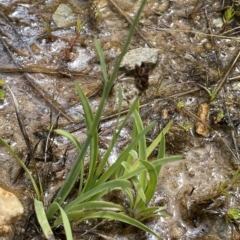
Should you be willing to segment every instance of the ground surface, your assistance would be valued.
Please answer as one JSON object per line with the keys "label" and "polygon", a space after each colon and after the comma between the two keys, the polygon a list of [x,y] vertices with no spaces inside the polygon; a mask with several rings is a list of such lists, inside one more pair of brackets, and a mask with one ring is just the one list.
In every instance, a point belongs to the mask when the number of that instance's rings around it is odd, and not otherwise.
{"label": "ground surface", "polygon": [[[136,33],[130,45],[131,50],[142,46],[159,49],[158,61],[151,71],[149,88],[141,97],[141,114],[146,125],[152,121],[156,122],[154,129],[147,137],[150,142],[172,118],[173,125],[167,136],[167,154],[182,154],[185,160],[163,166],[158,190],[152,204],[166,204],[170,215],[169,219],[154,220],[148,224],[165,239],[240,239],[238,220],[226,223],[225,218],[230,208],[239,209],[239,194],[236,184],[228,188],[229,197],[224,197],[217,187],[226,180],[230,180],[232,175],[239,165],[240,126],[239,121],[240,113],[239,109],[240,85],[239,78],[240,64],[237,60],[232,70],[228,73],[239,52],[239,1],[200,1],[194,0],[164,1],[149,0],[145,8],[138,28],[141,36]],[[96,109],[101,95],[102,81],[99,63],[93,44],[94,36],[99,40],[105,53],[107,64],[110,72],[128,33],[130,23],[126,19],[125,15],[131,20],[139,5],[137,0],[126,1],[73,1],[13,1],[1,0],[0,5],[0,78],[5,80],[17,98],[24,123],[33,146],[39,141],[46,138],[46,130],[50,123],[50,112],[54,123],[60,111],[59,126],[73,132],[80,142],[84,142],[86,129],[81,124],[83,112],[74,89],[74,81],[80,83],[84,91],[91,101],[93,109]],[[26,212],[24,220],[15,229],[16,239],[39,236],[35,228],[30,227],[28,233],[22,231],[32,210],[31,199],[32,192],[30,183],[25,176],[13,184],[18,168],[17,164],[2,146],[0,147],[1,173],[0,184],[14,191],[23,202]],[[76,155],[74,148],[69,148],[64,160],[62,159],[68,143],[64,138],[55,138],[51,160],[52,164],[46,187],[46,205],[50,201],[71,167]],[[24,160],[27,149],[19,128],[11,96],[5,86],[6,99],[0,102],[0,136],[11,145]],[[116,101],[116,85],[122,85],[124,94],[123,108],[128,110],[129,102],[138,94],[130,75],[118,78],[106,106],[104,116],[111,116],[117,108]],[[105,226],[101,233],[117,239],[154,239],[142,233],[134,234],[134,230],[117,227],[112,232]],[[111,133],[111,119],[101,123],[103,150]],[[60,4],[67,4],[70,9],[64,21],[64,26],[57,22],[60,17],[56,11]],[[224,13],[232,4],[236,14],[230,23],[222,22]],[[227,76],[214,101],[210,102],[209,94],[200,85],[212,91]],[[119,145],[119,149],[131,140],[128,133],[131,129],[130,123]],[[77,15],[84,25],[78,38],[75,30]],[[36,151],[37,159],[44,160],[44,154],[40,143]],[[176,105],[182,101],[185,107],[180,108]],[[39,170],[44,165],[42,161],[38,161]],[[117,3],[121,11],[113,5]],[[221,112],[224,118],[218,117]]]}

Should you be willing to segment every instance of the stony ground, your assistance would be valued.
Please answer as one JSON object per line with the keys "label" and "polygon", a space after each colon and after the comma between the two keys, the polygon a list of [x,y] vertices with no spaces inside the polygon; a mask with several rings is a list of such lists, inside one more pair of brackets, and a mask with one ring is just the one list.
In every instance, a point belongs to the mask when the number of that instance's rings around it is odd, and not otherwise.
{"label": "stony ground", "polygon": [[[141,97],[141,114],[146,125],[151,121],[157,121],[154,129],[148,136],[149,143],[171,119],[174,123],[167,136],[167,154],[182,154],[185,160],[163,166],[159,186],[153,204],[166,204],[170,218],[151,221],[149,225],[166,239],[240,239],[238,218],[226,223],[226,217],[231,209],[239,209],[239,195],[237,185],[229,182],[226,196],[217,188],[226,180],[231,180],[233,173],[239,168],[239,140],[240,128],[239,93],[240,89],[239,76],[240,67],[238,59],[239,47],[239,1],[204,1],[190,0],[186,1],[149,0],[144,10],[138,29],[130,45],[130,51],[140,47],[155,49],[159,58],[156,63],[152,64],[148,90]],[[0,79],[4,79],[18,100],[22,117],[33,147],[40,141],[36,150],[37,168],[44,169],[42,145],[46,139],[47,128],[60,112],[59,126],[72,132],[83,143],[86,130],[82,124],[83,112],[74,88],[74,81],[80,83],[85,93],[91,101],[93,109],[97,108],[102,88],[102,80],[99,63],[93,44],[94,36],[99,40],[106,56],[107,66],[110,72],[125,40],[134,14],[139,6],[139,0],[124,1],[110,0],[88,1],[38,1],[33,3],[29,1],[4,1],[0,1]],[[1,174],[0,185],[15,193],[24,205],[25,213],[22,223],[14,224],[12,235],[20,239],[30,239],[40,234],[31,226],[25,234],[22,232],[32,212],[32,192],[30,183],[26,176],[13,183],[19,168],[17,164],[4,148],[0,146]],[[71,167],[76,155],[76,149],[69,147],[65,157],[64,153],[69,143],[64,139],[59,137],[54,140],[51,158],[51,173],[45,186],[46,196],[45,203],[48,204]],[[7,95],[0,103],[0,136],[11,145],[21,158],[26,159],[27,149],[19,128],[12,99],[7,86],[2,86]],[[134,85],[132,72],[123,68],[117,80],[104,112],[105,121],[101,123],[103,150],[111,132],[111,121],[106,118],[114,114],[117,108],[116,101],[116,91],[118,84],[123,87],[124,99],[123,108],[127,110],[130,102],[138,93]],[[120,228],[122,231],[112,230],[110,236],[116,239],[123,237],[131,239],[152,239],[152,237]],[[130,139],[128,133],[131,128],[130,123],[119,145],[120,150]],[[206,90],[211,91],[218,90],[214,101],[210,101],[210,97]],[[75,28],[77,20],[82,23],[81,31],[78,35]],[[236,15],[229,19],[229,9],[232,5]]]}

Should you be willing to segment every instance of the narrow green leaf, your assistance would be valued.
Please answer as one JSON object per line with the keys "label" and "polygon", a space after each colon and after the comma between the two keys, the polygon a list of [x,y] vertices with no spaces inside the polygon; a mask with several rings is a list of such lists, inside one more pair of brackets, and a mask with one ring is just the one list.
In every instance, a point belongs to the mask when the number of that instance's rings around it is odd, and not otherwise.
{"label": "narrow green leaf", "polygon": [[125,211],[124,207],[118,204],[112,203],[113,202],[99,201],[88,201],[86,202],[85,202],[72,206],[72,208],[68,208],[68,212],[70,212],[82,210],[96,210],[94,211],[101,210],[118,211],[123,212]]}
{"label": "narrow green leaf", "polygon": [[130,211],[133,210],[134,202],[133,189],[126,188],[124,191],[127,195],[129,199],[130,207],[129,205]]}
{"label": "narrow green leaf", "polygon": [[72,232],[70,223],[67,215],[63,209],[61,208],[59,204],[55,202],[54,204],[59,208],[61,215],[61,217],[64,228],[66,236],[66,239],[69,240],[73,240]]}
{"label": "narrow green leaf", "polygon": [[[147,161],[147,154],[146,139],[145,134],[139,141],[138,145],[139,159],[145,161]],[[135,109],[133,113],[134,119],[134,124],[136,125],[137,133],[138,134],[142,132],[144,128],[143,129],[143,125],[139,112]],[[148,172],[144,171],[140,173],[139,177],[139,181],[142,188],[144,193],[147,185],[147,173]],[[140,204],[141,200],[140,192],[137,192],[137,195],[134,209],[135,208]],[[145,202],[144,202],[143,205],[147,203]]]}
{"label": "narrow green leaf", "polygon": [[[98,155],[98,135],[97,130],[92,133],[92,137],[90,143],[90,154],[89,167],[88,176],[83,190],[80,189],[79,193],[87,191],[87,190],[92,188],[95,182],[93,177],[96,167]],[[74,83],[81,102],[84,111],[84,115],[85,121],[87,128],[87,133],[90,137],[91,136],[91,132],[90,132],[92,125],[93,119],[94,119],[91,107],[90,106],[89,102],[78,83]]]}
{"label": "narrow green leaf", "polygon": [[139,158],[138,153],[134,150],[133,149],[128,153],[132,156],[133,160],[134,158],[135,160]]}
{"label": "narrow green leaf", "polygon": [[[147,155],[146,148],[147,150],[146,143],[146,138],[144,135],[139,141],[139,159],[142,160],[147,160]],[[135,109],[133,112],[134,120],[134,124],[136,124],[137,130],[137,134],[140,134],[143,130],[144,129],[143,125],[139,112]]]}
{"label": "narrow green leaf", "polygon": [[[172,124],[172,121],[170,121],[159,134],[149,146],[148,146],[147,151],[147,155],[148,157],[159,144],[162,140],[163,136],[167,133],[170,128]],[[163,157],[162,155],[161,157]],[[165,152],[164,153],[165,155]]]}
{"label": "narrow green leaf", "polygon": [[98,42],[96,38],[94,38],[94,45],[96,49],[97,53],[99,57],[101,68],[101,69],[105,83],[106,85],[108,81],[109,81],[108,76],[106,64],[104,54],[101,47],[99,42]]}
{"label": "narrow green leaf", "polygon": [[150,162],[146,161],[141,161],[142,164],[147,168],[148,172],[149,178],[146,191],[145,193],[146,197],[146,204],[148,205],[153,197],[157,187],[158,183],[158,177],[156,171],[154,167]]}
{"label": "narrow green leaf", "polygon": [[81,146],[78,140],[70,133],[64,130],[60,129],[55,129],[57,130],[53,130],[58,134],[61,135],[69,139],[75,146],[78,150],[79,151],[81,151]]}
{"label": "narrow green leaf", "polygon": [[37,200],[38,199],[34,199],[34,206],[37,218],[46,239],[51,240],[55,240],[55,238],[51,228],[48,222],[44,209],[43,204],[42,202]]}
{"label": "narrow green leaf", "polygon": [[87,98],[83,92],[81,88],[77,82],[75,82],[75,87],[79,97],[84,111],[84,117],[87,129],[88,129],[88,131],[90,130],[93,119],[93,115],[92,110],[90,106],[90,104]]}
{"label": "narrow green leaf", "polygon": [[40,190],[37,185],[33,177],[32,176],[32,175],[28,169],[25,165],[24,163],[18,156],[11,147],[12,146],[8,145],[0,136],[0,144],[2,144],[8,151],[17,161],[19,165],[23,168],[29,178],[30,179],[33,186],[33,187],[38,199],[40,200],[41,198]]}
{"label": "narrow green leaf", "polygon": [[[163,135],[160,143],[159,146],[158,154],[157,159],[160,159],[165,157],[166,145],[165,135]],[[161,169],[162,165],[160,165],[156,167],[156,171],[158,176],[159,176]]]}
{"label": "narrow green leaf", "polygon": [[135,16],[131,26],[129,32],[128,36],[122,50],[120,55],[114,67],[113,72],[110,78],[110,82],[115,80],[117,76],[121,62],[128,49],[130,42],[140,18],[140,16],[147,1],[148,0],[143,0]]}
{"label": "narrow green leaf", "polygon": [[166,143],[165,136],[163,136],[160,143],[159,148],[157,159],[158,157],[158,159],[163,158],[165,157],[166,147]]}

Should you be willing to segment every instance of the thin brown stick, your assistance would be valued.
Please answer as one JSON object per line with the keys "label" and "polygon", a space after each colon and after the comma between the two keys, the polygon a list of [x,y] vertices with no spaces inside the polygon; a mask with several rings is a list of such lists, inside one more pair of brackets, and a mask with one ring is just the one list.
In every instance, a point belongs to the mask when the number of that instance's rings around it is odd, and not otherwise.
{"label": "thin brown stick", "polygon": [[[8,88],[12,96],[13,100],[13,102],[16,114],[19,127],[23,137],[28,150],[27,159],[26,157],[25,165],[28,166],[31,160],[34,164],[35,171],[37,176],[38,176],[38,173],[36,169],[36,164],[35,160],[34,153],[30,140],[25,127],[23,121],[19,108],[17,100],[14,94],[11,90],[9,86],[7,85]],[[14,180],[14,184],[17,180],[23,173],[24,172],[22,167],[21,167]]]}
{"label": "thin brown stick", "polygon": [[[230,125],[231,129],[232,127],[231,131],[231,135],[235,150],[236,154],[236,155],[239,161],[239,151],[236,139],[236,129],[235,131],[231,115],[229,111],[229,109],[227,105],[225,106],[226,108],[226,110],[228,118]],[[225,95],[225,90],[224,93]]]}
{"label": "thin brown stick", "polygon": [[[132,22],[130,18],[128,18],[128,17],[117,4],[114,0],[108,0],[116,9],[119,13],[121,15],[125,18],[130,25],[132,25]],[[135,26],[135,30],[142,39],[146,42],[149,47],[153,48],[153,46],[143,35],[140,30],[136,27]]]}
{"label": "thin brown stick", "polygon": [[240,55],[240,51],[239,51],[236,57],[231,65],[229,69],[226,73],[223,78],[218,84],[216,88],[213,92],[213,94],[216,98],[216,96],[219,92],[223,86],[229,76],[230,73],[238,60],[238,59]]}

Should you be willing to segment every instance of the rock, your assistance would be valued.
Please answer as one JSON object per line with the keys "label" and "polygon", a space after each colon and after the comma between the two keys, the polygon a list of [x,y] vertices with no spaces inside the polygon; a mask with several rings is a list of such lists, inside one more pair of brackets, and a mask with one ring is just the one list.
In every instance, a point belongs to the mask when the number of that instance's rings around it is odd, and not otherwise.
{"label": "rock", "polygon": [[76,22],[76,17],[72,10],[68,5],[64,4],[60,4],[54,13],[52,17],[54,21],[58,27],[66,27],[70,25],[74,22]]}
{"label": "rock", "polygon": [[141,62],[143,62],[154,65],[157,63],[158,58],[158,54],[159,50],[154,48],[145,48],[141,47],[139,48],[138,48],[131,50],[125,54],[121,63],[120,67],[123,67],[130,71],[131,70],[135,69],[135,66],[136,64],[140,66],[141,64]]}
{"label": "rock", "polygon": [[19,220],[24,212],[24,209],[21,203],[17,197],[12,193],[7,191],[2,188],[0,188],[0,236],[8,233],[11,232],[11,223],[12,225],[15,221]]}

